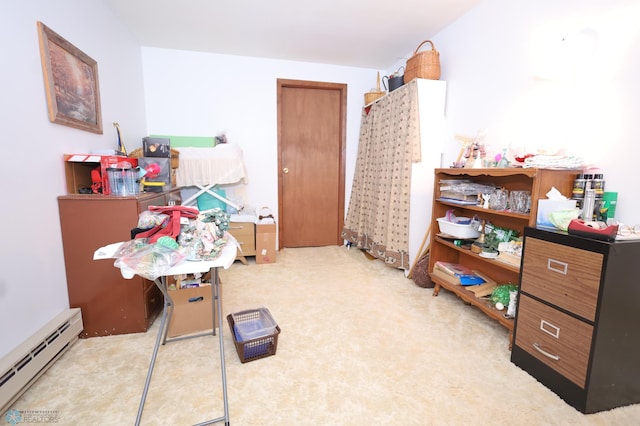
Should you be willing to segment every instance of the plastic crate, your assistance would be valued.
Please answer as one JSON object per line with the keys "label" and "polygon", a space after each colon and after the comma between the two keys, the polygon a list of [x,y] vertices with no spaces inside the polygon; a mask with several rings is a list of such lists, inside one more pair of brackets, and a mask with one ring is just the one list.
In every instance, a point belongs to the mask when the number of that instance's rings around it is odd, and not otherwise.
{"label": "plastic crate", "polygon": [[[268,335],[248,340],[239,341],[236,335],[236,331],[235,322],[232,314],[228,314],[227,318],[236,349],[241,362],[244,363],[276,354],[278,337],[281,329],[276,325],[272,333]],[[252,311],[244,311],[248,313]]]}
{"label": "plastic crate", "polygon": [[236,336],[239,342],[246,341],[273,334],[274,331],[277,324],[267,308],[261,307],[261,308],[242,311],[240,312],[231,314],[234,321]]}

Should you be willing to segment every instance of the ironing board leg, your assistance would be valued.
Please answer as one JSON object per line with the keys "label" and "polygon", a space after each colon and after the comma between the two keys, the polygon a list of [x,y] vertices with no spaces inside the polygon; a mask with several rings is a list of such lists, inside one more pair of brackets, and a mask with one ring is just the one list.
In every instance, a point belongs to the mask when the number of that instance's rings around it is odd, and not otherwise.
{"label": "ironing board leg", "polygon": [[243,209],[240,206],[215,192],[212,190],[216,188],[216,184],[210,184],[206,186],[196,185],[195,186],[200,189],[193,195],[183,201],[183,205],[187,206],[195,202],[198,197],[206,192],[207,193],[223,202],[239,211]]}
{"label": "ironing board leg", "polygon": [[216,185],[217,184],[209,184],[211,185],[204,186],[196,185],[196,187],[200,189],[194,194],[182,202],[182,205],[186,205],[187,206],[191,204],[195,204],[195,202],[199,196],[213,189]]}

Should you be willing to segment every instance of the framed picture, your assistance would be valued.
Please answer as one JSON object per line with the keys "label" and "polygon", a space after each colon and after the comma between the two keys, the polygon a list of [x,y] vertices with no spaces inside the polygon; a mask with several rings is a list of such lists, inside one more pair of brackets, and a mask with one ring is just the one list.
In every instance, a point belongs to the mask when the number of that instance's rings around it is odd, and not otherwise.
{"label": "framed picture", "polygon": [[38,21],[40,51],[44,77],[49,117],[52,122],[100,134],[103,134],[98,77],[97,62],[42,23]]}

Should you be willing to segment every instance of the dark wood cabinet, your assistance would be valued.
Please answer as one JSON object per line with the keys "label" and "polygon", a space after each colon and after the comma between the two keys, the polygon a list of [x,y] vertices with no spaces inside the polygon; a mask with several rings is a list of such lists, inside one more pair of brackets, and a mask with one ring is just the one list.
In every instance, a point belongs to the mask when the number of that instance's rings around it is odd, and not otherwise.
{"label": "dark wood cabinet", "polygon": [[113,259],[93,260],[94,251],[103,246],[116,242],[129,240],[131,236],[131,229],[136,227],[139,213],[145,210],[151,205],[167,205],[170,199],[179,198],[179,189],[159,193],[146,193],[135,196],[76,195],[58,196],[59,211],[70,307],[81,309],[84,329],[80,336],[84,338],[146,331],[162,307],[162,296],[154,283],[137,276],[129,280],[123,278],[118,268],[114,267]]}
{"label": "dark wood cabinet", "polygon": [[511,360],[553,391],[575,408],[584,413],[592,413],[640,402],[640,287],[637,280],[640,275],[640,240],[630,241],[605,242],[556,232],[527,228],[525,234],[519,295]]}

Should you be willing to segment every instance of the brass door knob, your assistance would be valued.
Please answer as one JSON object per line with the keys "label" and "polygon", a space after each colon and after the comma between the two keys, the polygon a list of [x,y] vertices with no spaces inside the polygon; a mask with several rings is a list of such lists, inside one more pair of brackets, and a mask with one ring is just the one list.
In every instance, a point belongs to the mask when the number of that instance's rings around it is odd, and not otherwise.
{"label": "brass door knob", "polygon": [[283,167],[283,172],[284,174],[288,174],[289,172],[289,170],[286,166],[284,169]]}

